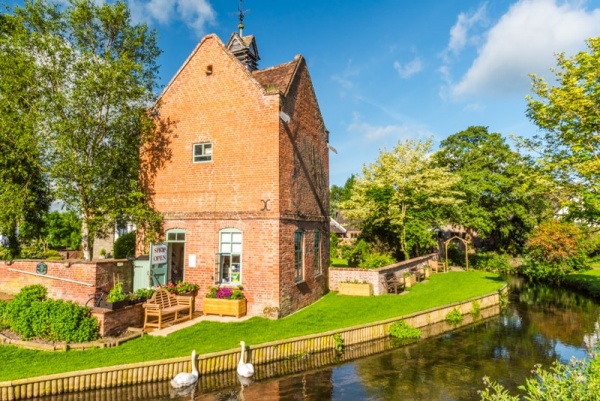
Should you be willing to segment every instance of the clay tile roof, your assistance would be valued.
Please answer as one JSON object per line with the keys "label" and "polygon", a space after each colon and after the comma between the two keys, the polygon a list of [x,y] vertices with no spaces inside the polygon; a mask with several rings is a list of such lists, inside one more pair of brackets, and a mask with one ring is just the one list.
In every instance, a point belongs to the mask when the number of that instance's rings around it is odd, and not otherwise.
{"label": "clay tile roof", "polygon": [[256,70],[252,72],[253,77],[259,82],[259,84],[270,91],[275,89],[284,94],[285,94],[291,82],[295,72],[302,58],[301,56],[297,56],[290,62],[260,70]]}
{"label": "clay tile roof", "polygon": [[254,40],[254,35],[248,35],[240,38],[245,46],[249,46],[251,45],[253,40]]}

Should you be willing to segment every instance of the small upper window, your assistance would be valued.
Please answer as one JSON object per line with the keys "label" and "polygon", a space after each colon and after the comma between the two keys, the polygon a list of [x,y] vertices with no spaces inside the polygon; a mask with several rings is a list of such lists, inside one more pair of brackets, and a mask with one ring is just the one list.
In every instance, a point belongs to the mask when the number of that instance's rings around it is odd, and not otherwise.
{"label": "small upper window", "polygon": [[212,161],[212,152],[213,150],[211,142],[207,142],[203,143],[193,144],[193,163],[207,162]]}

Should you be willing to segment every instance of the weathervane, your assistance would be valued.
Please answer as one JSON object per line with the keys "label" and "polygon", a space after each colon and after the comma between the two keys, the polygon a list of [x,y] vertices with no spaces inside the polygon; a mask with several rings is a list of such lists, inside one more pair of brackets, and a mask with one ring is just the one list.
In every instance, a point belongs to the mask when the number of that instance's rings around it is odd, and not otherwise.
{"label": "weathervane", "polygon": [[244,26],[243,22],[244,18],[244,13],[248,13],[250,11],[248,10],[243,11],[243,5],[242,7],[243,0],[240,0],[239,3],[239,21],[240,21],[238,25],[240,38],[241,37],[243,37],[243,30]]}

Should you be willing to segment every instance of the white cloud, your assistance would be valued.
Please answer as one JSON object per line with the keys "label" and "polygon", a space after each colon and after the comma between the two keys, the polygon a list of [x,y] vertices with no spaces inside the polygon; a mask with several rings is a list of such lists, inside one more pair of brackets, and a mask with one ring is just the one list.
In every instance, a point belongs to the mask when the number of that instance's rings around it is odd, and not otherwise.
{"label": "white cloud", "polygon": [[168,25],[175,22],[181,21],[189,28],[196,32],[199,37],[206,33],[206,27],[215,24],[216,20],[216,14],[208,0],[127,0],[132,13],[132,17],[135,22],[144,22],[150,24],[156,23],[162,25]]}
{"label": "white cloud", "polygon": [[355,85],[355,78],[359,76],[360,72],[359,68],[355,67],[351,58],[347,63],[346,68],[341,73],[332,75],[332,80],[338,83],[341,88],[340,92],[340,96],[345,96],[347,91],[349,91],[353,89]]}
{"label": "white cloud", "polygon": [[533,73],[543,75],[548,73],[550,67],[556,64],[555,53],[564,52],[568,55],[573,54],[585,48],[585,39],[600,35],[600,8],[588,12],[583,6],[583,2],[575,0],[560,3],[556,0],[519,0],[500,19],[496,25],[489,30],[486,40],[478,50],[478,55],[466,73],[458,83],[450,89],[454,97],[472,94],[487,93],[513,94],[524,95],[529,91],[530,81],[528,74]]}
{"label": "white cloud", "polygon": [[405,64],[401,64],[399,61],[395,61],[393,64],[395,70],[397,71],[401,78],[407,79],[421,71],[422,71],[423,67],[421,57],[416,57],[412,60]]}
{"label": "white cloud", "polygon": [[425,130],[420,128],[410,127],[406,125],[382,125],[380,126],[371,124],[361,121],[359,114],[354,114],[353,121],[349,125],[347,129],[350,132],[358,133],[363,138],[370,142],[381,141],[387,138],[390,138],[397,141],[403,138],[415,137],[416,136],[430,135],[430,133]]}
{"label": "white cloud", "polygon": [[451,53],[456,54],[463,50],[463,49],[472,38],[469,37],[469,32],[474,25],[480,24],[486,21],[486,4],[484,4],[472,14],[461,13],[458,17],[456,24],[450,29],[450,41],[449,39],[448,49]]}

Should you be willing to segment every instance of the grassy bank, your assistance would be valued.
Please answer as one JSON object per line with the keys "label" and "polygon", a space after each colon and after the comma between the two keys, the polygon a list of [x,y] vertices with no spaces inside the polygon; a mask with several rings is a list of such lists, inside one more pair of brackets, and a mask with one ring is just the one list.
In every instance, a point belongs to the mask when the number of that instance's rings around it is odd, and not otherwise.
{"label": "grassy bank", "polygon": [[597,300],[600,300],[600,263],[595,263],[592,270],[585,271],[578,273],[569,275],[565,278],[564,285],[566,287],[574,290],[578,292],[592,297]]}
{"label": "grassy bank", "polygon": [[193,348],[200,354],[236,348],[242,339],[249,345],[327,331],[396,317],[486,294],[500,289],[505,283],[501,278],[491,273],[472,271],[468,272],[452,272],[433,275],[428,282],[418,284],[406,295],[390,295],[367,297],[349,297],[330,293],[314,304],[286,318],[274,321],[261,318],[254,318],[238,323],[203,322],[174,333],[165,338],[148,336],[128,342],[115,348],[60,352],[53,353],[20,349],[13,346],[0,346],[0,360],[5,361],[0,371],[0,381],[39,376],[76,370],[176,357],[188,355]]}

